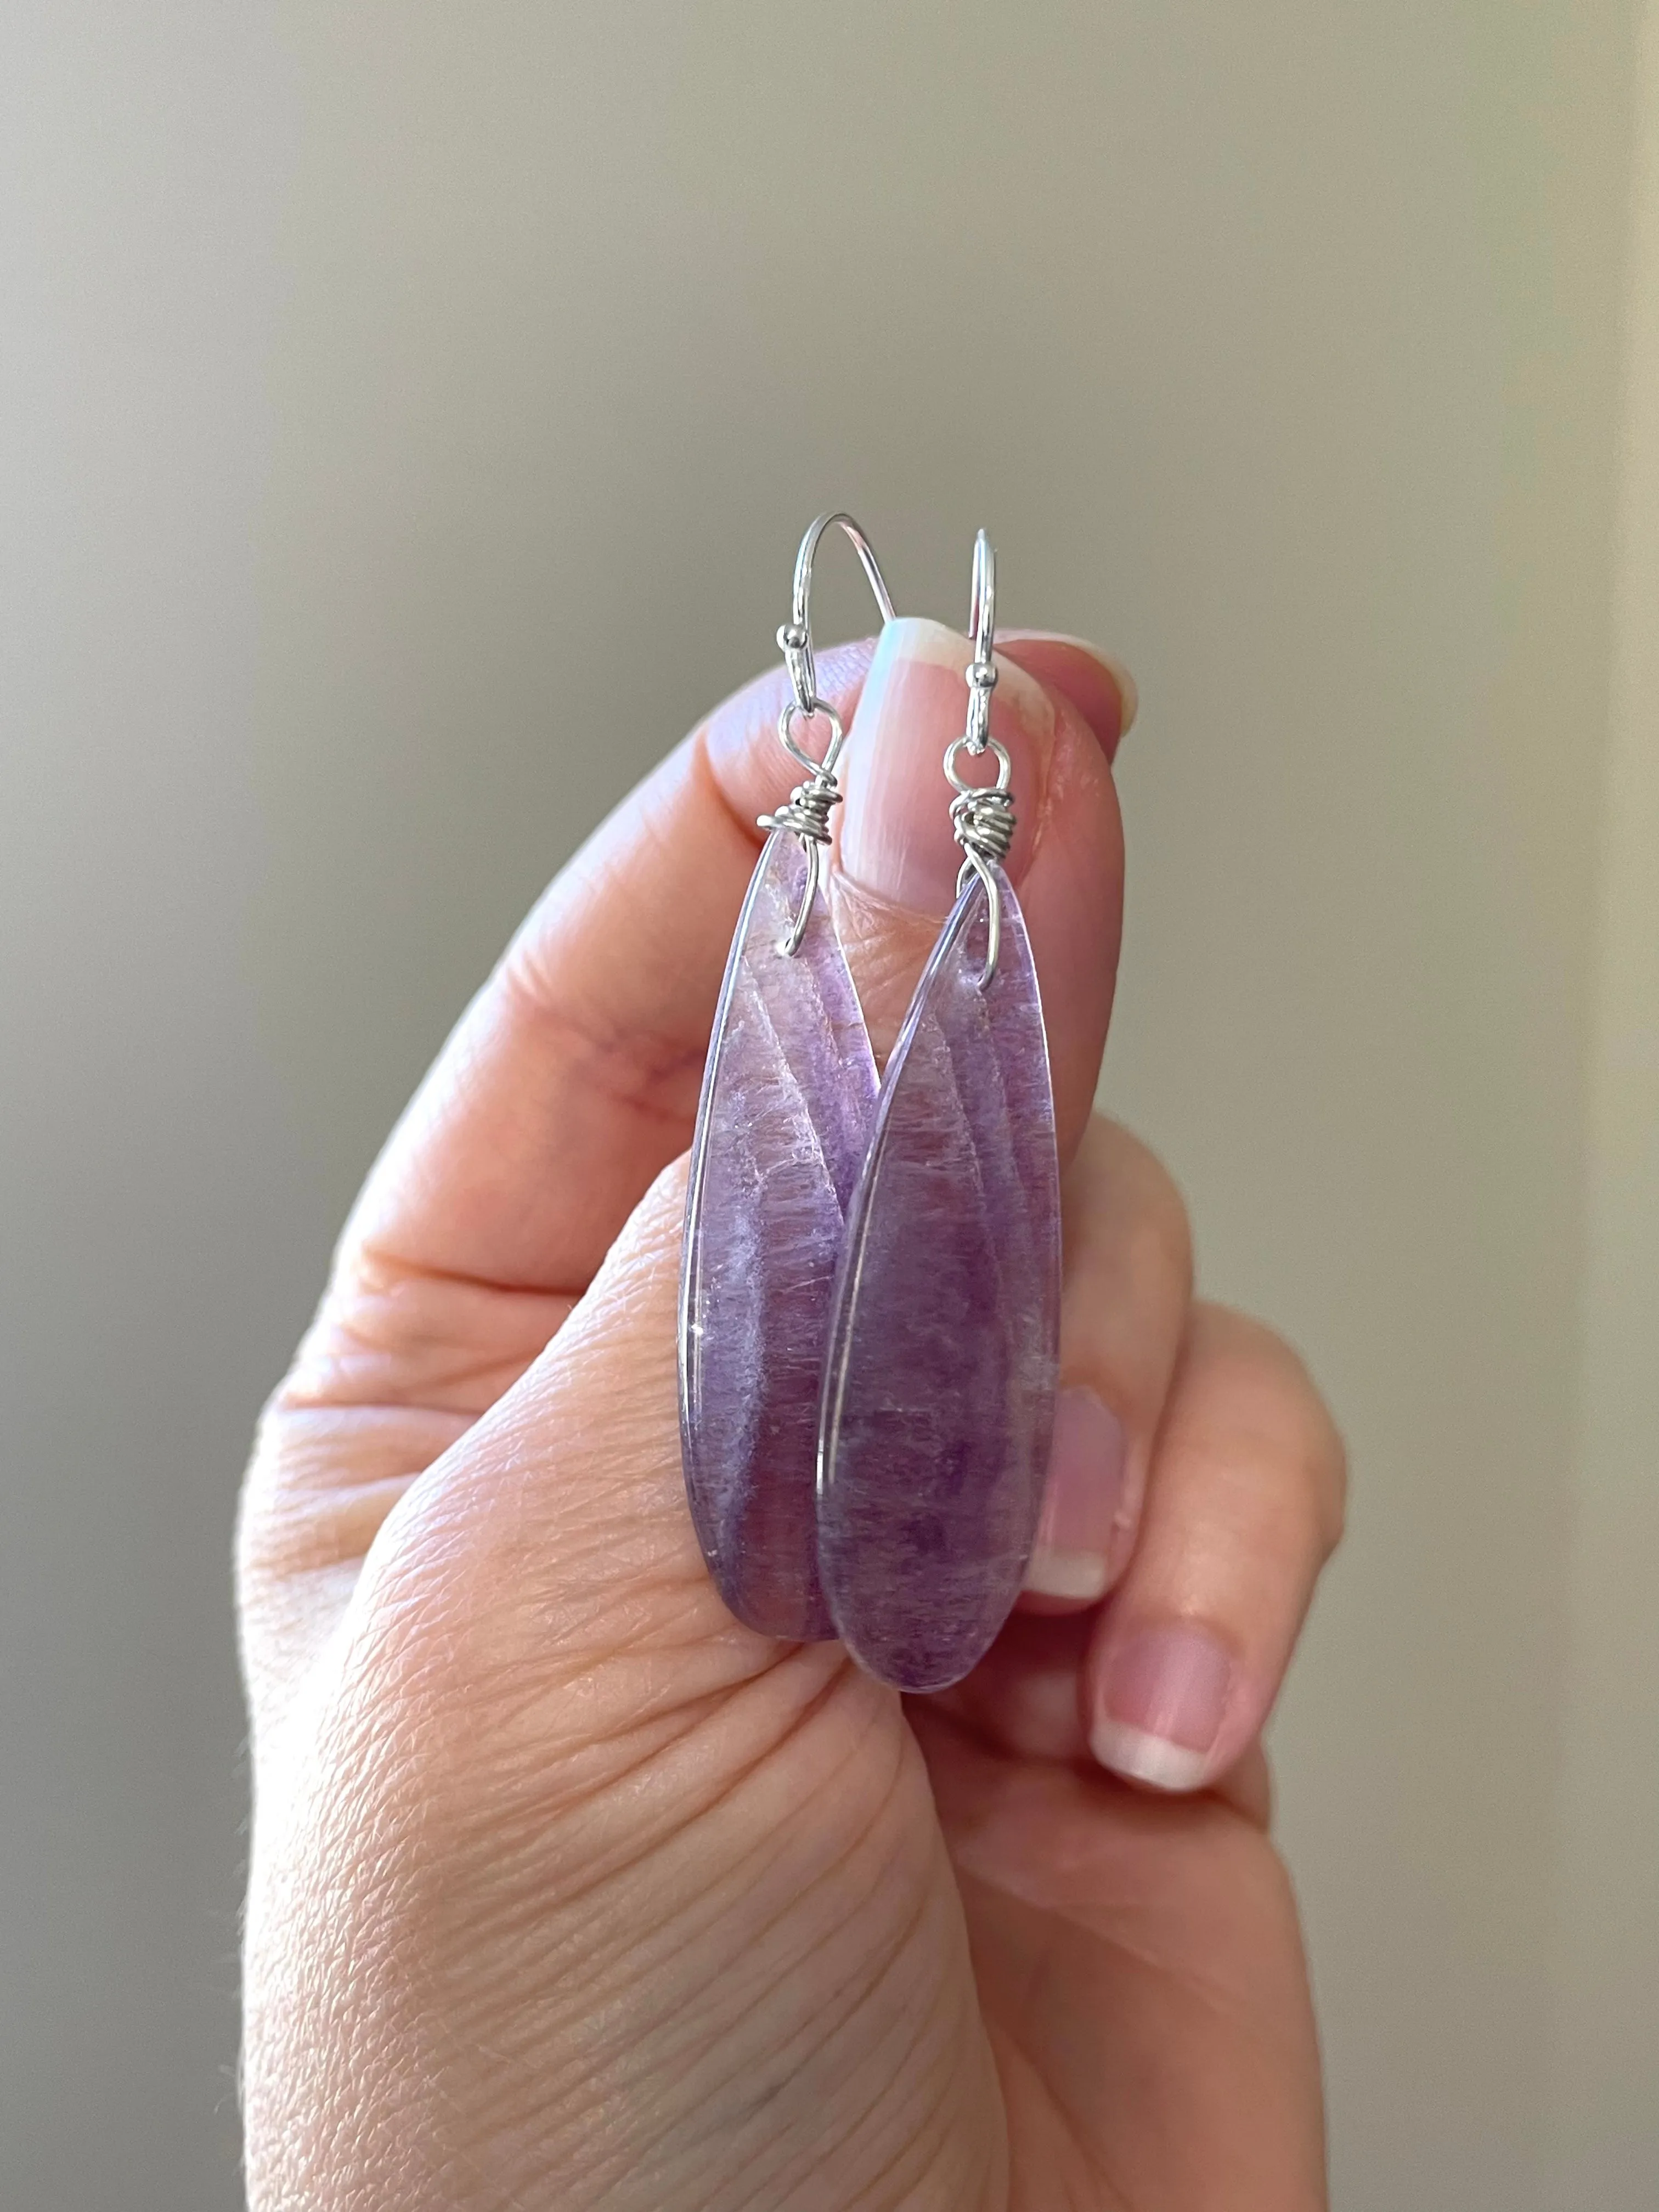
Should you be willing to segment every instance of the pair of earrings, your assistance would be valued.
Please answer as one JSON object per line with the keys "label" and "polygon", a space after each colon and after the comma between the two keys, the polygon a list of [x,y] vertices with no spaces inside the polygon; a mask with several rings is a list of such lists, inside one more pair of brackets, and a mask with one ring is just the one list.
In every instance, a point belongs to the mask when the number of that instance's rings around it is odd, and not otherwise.
{"label": "pair of earrings", "polygon": [[[964,853],[958,889],[880,1078],[823,891],[823,868],[845,732],[816,689],[809,610],[812,562],[822,535],[838,524],[853,542],[886,622],[895,610],[868,541],[849,515],[815,520],[796,561],[792,619],[778,634],[792,684],[778,735],[805,776],[775,814],[734,934],[708,1057],[691,1157],[680,1291],[679,1363],[682,1449],[691,1513],[714,1582],[738,1618],[780,1639],[840,1638],[867,1671],[906,1692],[939,1690],[966,1674],[999,1632],[1018,1592],[1040,1512],[1057,1387],[1060,1212],[1052,1089],[1038,988],[1019,905],[1002,867],[1015,828],[1009,754],[990,732],[994,613],[994,556],[982,532],[975,552],[966,726],[944,756],[954,832]],[[975,786],[960,770],[989,753],[996,781]],[[821,758],[800,741],[815,721],[830,732]]]}

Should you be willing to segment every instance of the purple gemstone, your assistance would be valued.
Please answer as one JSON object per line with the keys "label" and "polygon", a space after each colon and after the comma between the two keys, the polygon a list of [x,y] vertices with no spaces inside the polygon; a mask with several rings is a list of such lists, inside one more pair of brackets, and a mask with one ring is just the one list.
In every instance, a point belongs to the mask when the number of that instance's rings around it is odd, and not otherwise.
{"label": "purple gemstone", "polygon": [[851,976],[822,898],[793,956],[780,951],[805,889],[806,860],[795,837],[775,832],[762,852],[738,926],[717,1011],[692,1147],[680,1290],[679,1368],[683,1457],[692,1516],[713,1577],[732,1612],[752,1626],[781,1639],[823,1638],[834,1633],[817,1577],[814,1491],[819,1395],[832,1291],[848,1203],[874,1121],[878,1074]]}
{"label": "purple gemstone", "polygon": [[1038,1517],[1051,1436],[1056,1383],[1060,1273],[1059,1185],[1052,1091],[1039,994],[1023,917],[1001,874],[1002,940],[995,976],[981,989],[987,920],[984,890],[975,878],[958,900],[929,960],[885,1075],[869,1158],[853,1199],[830,1332],[819,1444],[819,1566],[835,1625],[856,1658],[872,1673],[907,1692],[941,1689],[966,1674],[996,1637],[1018,1595]]}

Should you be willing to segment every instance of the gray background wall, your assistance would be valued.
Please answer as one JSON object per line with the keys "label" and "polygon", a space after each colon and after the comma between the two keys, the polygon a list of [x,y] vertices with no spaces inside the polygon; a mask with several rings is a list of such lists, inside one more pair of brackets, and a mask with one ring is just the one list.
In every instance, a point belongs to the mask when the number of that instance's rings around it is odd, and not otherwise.
{"label": "gray background wall", "polygon": [[799,529],[830,502],[865,518],[906,606],[956,615],[974,526],[997,538],[1006,616],[1097,635],[1134,667],[1145,706],[1122,765],[1132,850],[1128,949],[1103,1096],[1165,1152],[1193,1199],[1206,1285],[1259,1308],[1304,1344],[1351,1432],[1357,1506],[1277,1729],[1285,1836],[1307,1905],[1329,2054],[1337,2203],[1349,2212],[1650,2207],[1659,1850],[1653,1468],[1657,1225],[1653,606],[1659,589],[1659,182],[1649,131],[1659,88],[1634,0],[1303,0],[1074,4],[207,5],[0,8],[0,2208],[214,2212],[234,2204],[234,1960],[244,1787],[225,1557],[246,1434],[314,1297],[334,1224],[406,1091],[538,884],[701,708],[768,659]]}

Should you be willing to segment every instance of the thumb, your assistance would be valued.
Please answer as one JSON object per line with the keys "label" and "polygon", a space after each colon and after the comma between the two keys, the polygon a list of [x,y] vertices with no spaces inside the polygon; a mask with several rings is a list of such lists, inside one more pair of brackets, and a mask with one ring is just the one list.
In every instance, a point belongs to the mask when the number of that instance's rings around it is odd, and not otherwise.
{"label": "thumb", "polygon": [[569,1320],[520,1379],[409,1488],[381,1528],[352,1597],[348,1637],[380,1702],[443,1703],[476,1744],[482,1727],[495,1759],[511,1745],[526,1774],[544,1775],[576,1755],[587,1787],[611,1746],[626,1738],[631,1758],[678,1733],[677,1716],[772,1669],[790,1650],[735,1621],[711,1583],[684,1500],[677,1421],[675,1321],[686,1162],[665,1169],[638,1205]]}

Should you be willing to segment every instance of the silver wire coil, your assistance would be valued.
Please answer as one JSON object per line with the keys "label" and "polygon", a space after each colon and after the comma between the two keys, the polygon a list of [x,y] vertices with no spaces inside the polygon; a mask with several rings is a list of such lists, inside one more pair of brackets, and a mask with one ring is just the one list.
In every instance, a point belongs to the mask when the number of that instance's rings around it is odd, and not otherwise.
{"label": "silver wire coil", "polygon": [[834,775],[820,770],[816,776],[794,787],[787,801],[769,814],[758,817],[758,826],[770,831],[784,831],[821,846],[830,842],[830,811],[843,798]]}
{"label": "silver wire coil", "polygon": [[963,791],[951,803],[950,811],[955,837],[970,860],[1000,866],[1006,857],[1013,842],[1016,827],[1014,804],[1011,791],[993,787]]}
{"label": "silver wire coil", "polygon": [[[800,946],[824,878],[824,855],[830,841],[830,811],[842,799],[835,772],[846,738],[838,714],[817,691],[810,614],[810,598],[813,563],[820,538],[827,530],[838,525],[852,544],[874,594],[884,623],[894,619],[894,605],[873,552],[861,528],[849,514],[841,512],[818,517],[810,526],[799,550],[794,575],[791,619],[779,628],[778,638],[793,696],[785,702],[777,727],[781,744],[808,776],[775,811],[757,817],[760,829],[797,836],[807,865],[802,893],[790,927],[778,947],[785,956],[793,956]],[[797,722],[810,725],[819,719],[828,724],[830,738],[821,759],[807,751],[794,733]]]}

